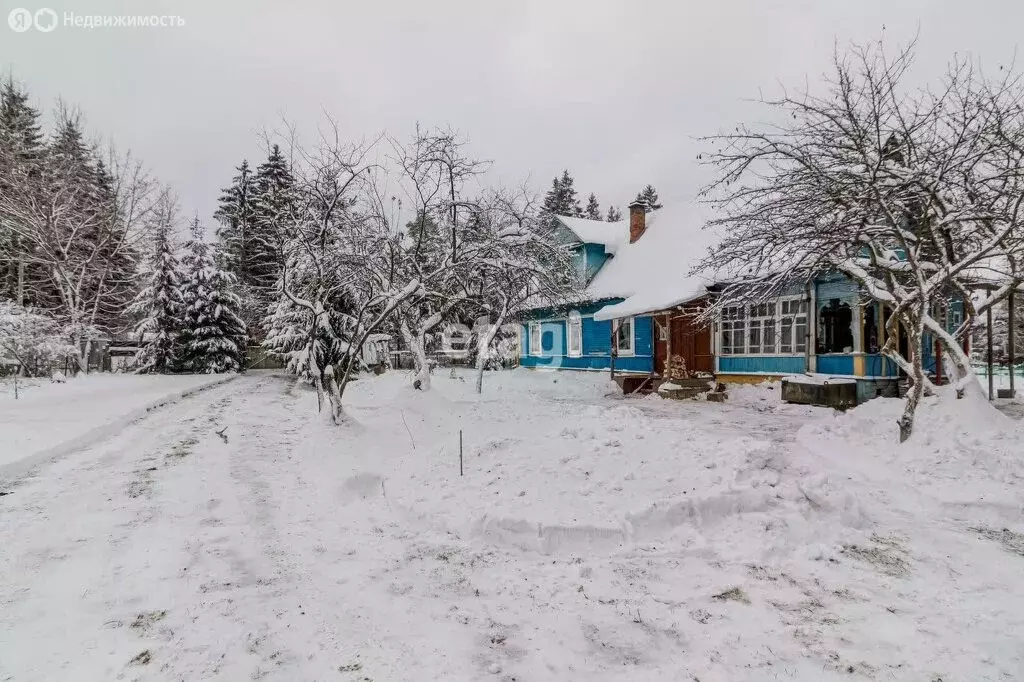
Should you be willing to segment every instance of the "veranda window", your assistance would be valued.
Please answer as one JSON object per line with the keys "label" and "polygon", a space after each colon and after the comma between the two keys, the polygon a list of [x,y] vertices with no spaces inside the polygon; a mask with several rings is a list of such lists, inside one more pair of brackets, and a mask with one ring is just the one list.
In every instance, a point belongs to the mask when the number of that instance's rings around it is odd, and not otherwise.
{"label": "veranda window", "polygon": [[745,350],[746,319],[744,306],[731,306],[723,309],[721,324],[721,354],[726,355],[744,354]]}
{"label": "veranda window", "polygon": [[849,353],[853,351],[852,310],[849,304],[832,298],[828,303],[822,306],[819,313],[818,354],[832,353]]}
{"label": "veranda window", "polygon": [[751,354],[769,354],[775,352],[775,322],[776,306],[775,302],[750,306],[750,316],[748,330],[748,347],[747,352]]}
{"label": "veranda window", "polygon": [[780,315],[780,329],[779,352],[787,354],[805,353],[807,346],[807,316],[808,308],[807,301],[798,299],[781,300],[779,305]]}

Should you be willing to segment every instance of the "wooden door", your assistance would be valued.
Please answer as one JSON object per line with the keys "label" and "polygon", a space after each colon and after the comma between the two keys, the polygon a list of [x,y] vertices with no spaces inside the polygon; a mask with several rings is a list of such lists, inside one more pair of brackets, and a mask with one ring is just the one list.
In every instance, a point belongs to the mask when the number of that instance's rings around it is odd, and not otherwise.
{"label": "wooden door", "polygon": [[660,315],[652,318],[654,325],[654,372],[660,376],[664,376],[666,366],[668,358],[668,351],[669,329],[667,316]]}
{"label": "wooden door", "polygon": [[671,328],[671,346],[673,355],[681,355],[686,363],[686,367],[689,372],[702,372],[713,373],[714,367],[710,329],[705,325],[700,325],[696,323],[692,314],[682,313],[672,319]]}

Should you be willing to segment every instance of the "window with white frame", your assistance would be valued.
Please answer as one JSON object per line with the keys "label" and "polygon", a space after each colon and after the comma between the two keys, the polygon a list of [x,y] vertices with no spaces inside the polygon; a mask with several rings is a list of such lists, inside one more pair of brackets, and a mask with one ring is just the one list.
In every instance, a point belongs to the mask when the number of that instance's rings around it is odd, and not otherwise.
{"label": "window with white frame", "polygon": [[576,311],[572,311],[569,315],[567,322],[567,352],[569,357],[580,357],[582,354],[582,324],[580,314]]}
{"label": "window with white frame", "polygon": [[541,324],[538,322],[531,322],[529,325],[529,351],[530,355],[538,356],[542,354],[541,337]]}
{"label": "window with white frame", "polygon": [[776,302],[767,303],[749,306],[748,331],[748,342],[747,353],[752,354],[770,354],[775,352]]}
{"label": "window with white frame", "polygon": [[615,334],[614,332],[615,347],[618,355],[634,355],[634,322],[633,318],[624,318],[615,321]]}
{"label": "window with white frame", "polygon": [[792,354],[805,353],[807,348],[808,316],[808,305],[806,300],[800,299],[784,299],[779,302],[780,331],[779,346],[779,352],[783,354]]}
{"label": "window with white frame", "polygon": [[745,306],[730,306],[723,309],[721,324],[721,355],[727,355],[743,354],[745,350],[746,321]]}

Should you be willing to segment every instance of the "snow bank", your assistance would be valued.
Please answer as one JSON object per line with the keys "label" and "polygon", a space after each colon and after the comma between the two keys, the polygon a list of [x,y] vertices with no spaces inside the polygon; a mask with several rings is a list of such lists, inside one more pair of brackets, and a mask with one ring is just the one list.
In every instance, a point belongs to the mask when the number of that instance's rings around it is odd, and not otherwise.
{"label": "snow bank", "polygon": [[16,401],[11,393],[0,397],[0,477],[16,477],[45,462],[106,438],[156,408],[212,386],[231,380],[237,375],[138,375],[94,374],[79,377],[62,384],[38,384],[21,393]]}
{"label": "snow bank", "polygon": [[913,435],[907,443],[898,446],[898,420],[904,410],[905,400],[893,398],[876,398],[829,420],[810,424],[802,428],[798,439],[818,451],[841,452],[850,457],[893,463],[922,478],[956,480],[980,477],[1006,483],[1020,483],[1024,478],[1024,423],[1009,418],[997,410],[986,400],[980,387],[970,385],[963,399],[957,400],[949,387],[939,387],[937,396],[923,397],[917,411]]}

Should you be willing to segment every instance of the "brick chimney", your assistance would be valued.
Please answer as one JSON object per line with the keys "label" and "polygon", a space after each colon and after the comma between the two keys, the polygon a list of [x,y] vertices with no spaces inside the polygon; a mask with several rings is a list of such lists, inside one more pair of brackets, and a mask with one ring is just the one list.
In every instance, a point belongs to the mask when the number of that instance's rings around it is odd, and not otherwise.
{"label": "brick chimney", "polygon": [[646,230],[646,219],[647,205],[645,201],[637,200],[628,205],[629,212],[630,243],[634,243],[639,240]]}

